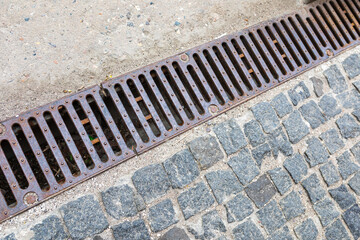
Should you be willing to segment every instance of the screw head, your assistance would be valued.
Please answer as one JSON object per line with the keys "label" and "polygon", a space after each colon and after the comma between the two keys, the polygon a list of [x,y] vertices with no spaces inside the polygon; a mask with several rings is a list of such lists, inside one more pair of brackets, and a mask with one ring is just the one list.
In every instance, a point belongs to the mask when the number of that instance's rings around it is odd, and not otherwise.
{"label": "screw head", "polygon": [[190,61],[189,60],[189,56],[185,53],[181,54],[180,57],[181,61],[186,62]]}
{"label": "screw head", "polygon": [[24,199],[24,203],[28,206],[30,206],[36,203],[37,201],[38,203],[38,195],[34,192],[30,192],[26,194],[25,193]]}
{"label": "screw head", "polygon": [[210,105],[209,108],[209,112],[212,114],[216,114],[219,110],[218,106],[214,105]]}

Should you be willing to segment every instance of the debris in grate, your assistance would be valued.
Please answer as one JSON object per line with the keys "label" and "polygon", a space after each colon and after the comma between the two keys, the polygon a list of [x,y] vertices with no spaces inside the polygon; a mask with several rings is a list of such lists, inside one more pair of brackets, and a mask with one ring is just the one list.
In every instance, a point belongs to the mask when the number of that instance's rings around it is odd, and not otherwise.
{"label": "debris in grate", "polygon": [[359,43],[360,31],[360,0],[328,0],[310,4],[301,11],[259,24],[192,49],[178,55],[107,81],[98,86],[94,86],[72,95],[5,121],[0,124],[0,222],[68,188],[153,147],[253,97],[290,79]]}

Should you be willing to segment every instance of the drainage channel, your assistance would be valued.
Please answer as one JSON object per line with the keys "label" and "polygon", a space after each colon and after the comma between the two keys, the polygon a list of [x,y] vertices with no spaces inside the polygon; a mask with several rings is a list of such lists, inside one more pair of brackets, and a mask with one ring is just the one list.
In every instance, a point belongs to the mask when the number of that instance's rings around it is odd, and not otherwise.
{"label": "drainage channel", "polygon": [[323,62],[342,51],[358,44],[360,35],[360,0],[332,0],[310,5],[301,11],[259,24],[192,49],[183,53],[110,80],[103,83],[7,120],[0,124],[0,221],[7,219],[97,174],[153,147],[284,82]]}

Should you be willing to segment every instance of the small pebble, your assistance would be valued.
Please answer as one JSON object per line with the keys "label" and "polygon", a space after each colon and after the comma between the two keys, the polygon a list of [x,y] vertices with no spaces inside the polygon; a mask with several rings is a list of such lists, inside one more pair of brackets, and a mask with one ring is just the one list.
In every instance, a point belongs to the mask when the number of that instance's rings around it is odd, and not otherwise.
{"label": "small pebble", "polygon": [[181,23],[177,21],[176,20],[174,25],[177,26],[181,25]]}
{"label": "small pebble", "polygon": [[30,18],[24,18],[24,19],[26,22],[30,20]]}

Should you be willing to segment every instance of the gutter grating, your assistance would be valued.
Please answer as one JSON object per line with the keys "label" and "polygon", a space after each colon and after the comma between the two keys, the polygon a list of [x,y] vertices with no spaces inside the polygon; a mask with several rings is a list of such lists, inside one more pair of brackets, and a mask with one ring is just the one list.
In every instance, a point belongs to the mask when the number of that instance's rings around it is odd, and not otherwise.
{"label": "gutter grating", "polygon": [[301,11],[255,25],[232,35],[226,36],[182,53],[102,83],[100,86],[95,86],[4,121],[0,125],[0,221],[3,221],[95,175],[153,147],[242,103],[286,81],[323,62],[345,50],[358,44],[360,35],[360,0],[331,0],[309,5]]}

